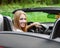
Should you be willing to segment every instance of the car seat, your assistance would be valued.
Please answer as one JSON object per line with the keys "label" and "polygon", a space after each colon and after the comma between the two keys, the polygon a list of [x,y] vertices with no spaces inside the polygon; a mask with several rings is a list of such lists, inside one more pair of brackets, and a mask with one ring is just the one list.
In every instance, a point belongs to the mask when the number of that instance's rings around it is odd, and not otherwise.
{"label": "car seat", "polygon": [[10,21],[11,20],[7,19],[9,18],[4,16],[3,18],[4,24],[4,31],[12,31],[12,29]]}

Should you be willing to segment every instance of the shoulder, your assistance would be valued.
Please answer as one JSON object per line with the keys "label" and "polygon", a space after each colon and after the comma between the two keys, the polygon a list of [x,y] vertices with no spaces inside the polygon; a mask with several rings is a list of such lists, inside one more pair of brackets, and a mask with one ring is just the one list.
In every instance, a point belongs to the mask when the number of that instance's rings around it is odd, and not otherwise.
{"label": "shoulder", "polygon": [[22,30],[18,29],[13,29],[13,31],[15,31],[24,32]]}
{"label": "shoulder", "polygon": [[15,30],[17,31],[24,32],[22,30],[18,29]]}

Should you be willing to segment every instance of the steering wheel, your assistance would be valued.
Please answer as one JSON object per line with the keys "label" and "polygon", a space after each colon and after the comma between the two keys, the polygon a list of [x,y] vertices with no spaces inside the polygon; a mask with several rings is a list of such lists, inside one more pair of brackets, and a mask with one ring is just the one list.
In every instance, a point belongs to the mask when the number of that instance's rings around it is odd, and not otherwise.
{"label": "steering wheel", "polygon": [[45,24],[42,24],[40,25],[41,27],[39,30],[40,33],[44,33],[47,32],[47,31],[49,27]]}
{"label": "steering wheel", "polygon": [[32,26],[32,27],[28,29],[28,32],[39,33],[45,33],[48,29],[50,27],[46,26],[48,25],[42,24],[40,25],[39,26],[39,27]]}
{"label": "steering wheel", "polygon": [[36,32],[36,28],[37,27],[33,26],[27,30],[29,31],[27,32],[31,32],[35,33]]}
{"label": "steering wheel", "polygon": [[[48,29],[49,28],[46,24],[43,24],[39,25],[39,27],[33,26],[27,30],[29,31],[27,32],[39,33],[45,33]],[[34,22],[29,22],[27,23],[28,25],[32,23]]]}

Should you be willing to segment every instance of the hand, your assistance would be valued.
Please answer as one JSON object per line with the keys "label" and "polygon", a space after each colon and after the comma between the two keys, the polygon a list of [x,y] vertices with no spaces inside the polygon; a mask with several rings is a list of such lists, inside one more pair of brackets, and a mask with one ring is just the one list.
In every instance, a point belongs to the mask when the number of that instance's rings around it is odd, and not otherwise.
{"label": "hand", "polygon": [[36,22],[32,23],[35,27],[40,27],[40,23],[39,22]]}

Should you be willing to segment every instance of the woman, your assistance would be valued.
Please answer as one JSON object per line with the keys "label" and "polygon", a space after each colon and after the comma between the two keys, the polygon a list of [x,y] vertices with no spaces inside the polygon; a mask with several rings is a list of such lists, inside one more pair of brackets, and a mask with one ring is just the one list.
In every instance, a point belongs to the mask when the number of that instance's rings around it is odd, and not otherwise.
{"label": "woman", "polygon": [[27,32],[28,29],[33,26],[37,26],[41,24],[37,23],[33,23],[29,25],[27,25],[27,20],[26,13],[23,11],[19,10],[15,12],[14,15],[14,22],[13,20],[14,24],[14,30],[16,31],[20,31],[18,30],[25,32]]}

